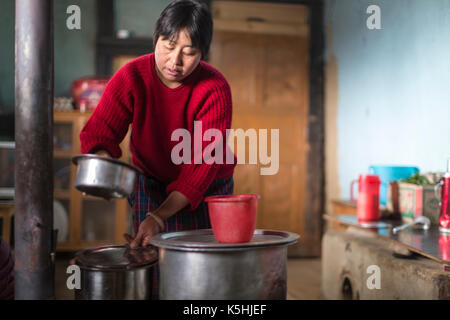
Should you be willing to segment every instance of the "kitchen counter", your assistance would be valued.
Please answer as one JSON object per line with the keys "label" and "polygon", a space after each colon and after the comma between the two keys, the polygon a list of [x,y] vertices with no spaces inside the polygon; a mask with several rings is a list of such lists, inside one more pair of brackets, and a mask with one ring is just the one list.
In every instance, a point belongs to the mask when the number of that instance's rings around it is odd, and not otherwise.
{"label": "kitchen counter", "polygon": [[359,224],[355,215],[325,215],[324,218],[331,221],[335,221],[348,226],[352,226],[373,233],[378,236],[393,242],[398,245],[405,247],[405,249],[409,250],[441,263],[450,265],[450,234],[444,234],[440,233],[438,225],[431,225],[428,230],[416,229],[412,227],[406,229],[398,232],[395,235],[392,231],[392,228],[403,224],[402,220],[380,220],[381,227],[369,227]]}
{"label": "kitchen counter", "polygon": [[[449,242],[450,237],[439,233],[438,226],[434,225],[426,231],[408,228],[393,235],[391,228],[402,224],[401,220],[381,220],[381,225],[369,227],[358,224],[356,216],[352,215],[323,215],[327,225],[322,241],[322,296],[327,299],[450,299],[450,258]],[[340,225],[340,229],[332,228],[336,224]]]}

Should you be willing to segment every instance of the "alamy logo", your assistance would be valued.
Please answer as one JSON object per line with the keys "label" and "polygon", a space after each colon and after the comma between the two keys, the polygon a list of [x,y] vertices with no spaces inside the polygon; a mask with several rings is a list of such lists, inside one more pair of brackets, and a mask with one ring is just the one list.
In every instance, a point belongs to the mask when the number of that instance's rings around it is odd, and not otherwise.
{"label": "alamy logo", "polygon": [[79,6],[77,5],[70,5],[69,7],[68,5],[66,12],[68,14],[72,14],[67,18],[66,23],[66,25],[69,30],[75,30],[73,29],[80,30],[81,28],[81,10]]}
{"label": "alamy logo", "polygon": [[371,274],[368,278],[366,282],[367,288],[370,290],[377,289],[381,289],[381,271],[379,266],[375,265],[371,265],[366,269],[367,274]]}
{"label": "alamy logo", "polygon": [[[227,129],[225,138],[220,130],[211,128],[202,133],[202,121],[194,121],[194,135],[193,140],[190,133],[187,129],[180,128],[173,131],[171,137],[171,141],[181,141],[174,146],[171,152],[171,158],[173,163],[177,165],[182,164],[200,164],[204,162],[207,164],[224,164],[224,143],[228,143],[225,148],[225,162],[228,164],[234,164],[234,151],[235,141],[237,141],[236,156],[237,160],[237,164],[246,164],[246,141],[249,142],[248,154],[249,160],[248,164],[257,164],[257,159],[259,154],[259,164],[267,166],[260,169],[260,175],[273,175],[277,173],[279,169],[279,129],[270,129],[270,157],[268,151],[268,133],[267,129],[259,129],[259,133],[254,129],[249,129],[245,131],[242,129]],[[204,148],[204,142],[208,143]],[[192,150],[192,140],[194,145]]]}
{"label": "alamy logo", "polygon": [[66,284],[67,288],[71,290],[76,289],[81,289],[81,274],[80,267],[77,265],[71,265],[67,267],[66,272],[66,273],[71,275],[67,278]]}
{"label": "alamy logo", "polygon": [[367,28],[370,30],[377,29],[381,29],[381,10],[379,6],[377,5],[371,5],[367,8],[366,13],[368,14],[372,14],[367,18],[366,22]]}

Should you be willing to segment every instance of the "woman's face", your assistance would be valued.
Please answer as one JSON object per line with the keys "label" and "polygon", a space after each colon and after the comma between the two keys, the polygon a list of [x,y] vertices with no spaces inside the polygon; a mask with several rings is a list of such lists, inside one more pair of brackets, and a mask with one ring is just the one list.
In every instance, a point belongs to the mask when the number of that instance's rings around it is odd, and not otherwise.
{"label": "woman's face", "polygon": [[181,29],[172,40],[164,39],[161,35],[157,41],[155,51],[155,58],[157,74],[163,83],[170,88],[176,88],[182,83],[184,79],[192,73],[199,63],[201,59],[201,50],[197,48],[192,47],[190,36],[186,29]]}

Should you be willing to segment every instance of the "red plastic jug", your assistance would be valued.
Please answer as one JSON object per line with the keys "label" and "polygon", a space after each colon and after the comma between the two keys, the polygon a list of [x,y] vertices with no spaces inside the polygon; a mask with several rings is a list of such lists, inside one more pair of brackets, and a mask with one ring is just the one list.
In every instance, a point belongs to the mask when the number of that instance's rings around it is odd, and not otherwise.
{"label": "red plastic jug", "polygon": [[352,202],[355,202],[353,194],[353,186],[355,182],[358,182],[358,194],[356,202],[357,206],[357,217],[359,222],[379,221],[379,205],[380,187],[381,181],[378,175],[364,174],[359,176],[359,180],[353,180],[351,183],[351,198]]}
{"label": "red plastic jug", "polygon": [[439,249],[441,256],[442,259],[448,261],[450,260],[450,235],[443,233],[442,232],[439,236]]}

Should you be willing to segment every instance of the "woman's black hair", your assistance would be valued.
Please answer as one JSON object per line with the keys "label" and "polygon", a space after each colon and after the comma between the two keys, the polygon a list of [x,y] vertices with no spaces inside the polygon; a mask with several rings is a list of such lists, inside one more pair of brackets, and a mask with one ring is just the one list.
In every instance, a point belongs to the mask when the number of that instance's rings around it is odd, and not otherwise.
{"label": "woman's black hair", "polygon": [[157,21],[153,37],[153,41],[154,47],[156,47],[156,43],[160,36],[164,39],[173,39],[181,29],[186,28],[188,32],[194,47],[201,50],[203,60],[207,59],[213,31],[213,24],[211,14],[206,4],[205,3],[193,0],[176,0],[169,4],[162,12]]}

